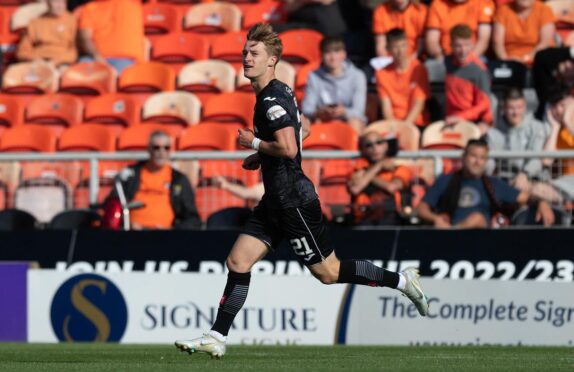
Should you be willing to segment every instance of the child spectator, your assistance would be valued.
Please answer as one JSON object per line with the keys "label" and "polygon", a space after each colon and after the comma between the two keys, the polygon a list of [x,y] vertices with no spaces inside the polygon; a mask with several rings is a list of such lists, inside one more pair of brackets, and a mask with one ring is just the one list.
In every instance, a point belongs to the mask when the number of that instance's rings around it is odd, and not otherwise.
{"label": "child spectator", "polygon": [[497,58],[501,60],[514,60],[529,65],[531,65],[537,52],[546,48],[552,46],[555,30],[554,21],[554,17],[551,9],[541,1],[531,0],[514,0],[513,2],[500,6],[497,10],[494,18],[493,47]]}
{"label": "child spectator", "polygon": [[382,104],[384,119],[396,119],[422,126],[428,123],[424,116],[425,103],[430,95],[430,89],[426,67],[410,54],[407,36],[402,29],[392,29],[386,34],[388,51],[393,59],[393,63],[376,73],[377,87],[378,94]]}

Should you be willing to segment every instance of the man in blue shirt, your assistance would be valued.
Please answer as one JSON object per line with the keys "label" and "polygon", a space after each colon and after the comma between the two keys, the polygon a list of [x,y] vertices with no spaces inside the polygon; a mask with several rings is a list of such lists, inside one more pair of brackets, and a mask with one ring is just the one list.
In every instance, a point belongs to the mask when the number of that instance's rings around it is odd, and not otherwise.
{"label": "man in blue shirt", "polygon": [[[519,190],[507,184],[498,178],[486,176],[485,172],[489,149],[487,143],[482,140],[470,140],[465,148],[462,159],[463,165],[460,171],[441,175],[427,192],[417,208],[418,215],[422,220],[432,224],[437,227],[449,227],[454,226],[466,228],[484,228],[489,227],[492,216],[500,210],[502,204],[514,204],[523,205],[533,201],[528,192]],[[550,206],[544,201],[538,202],[537,221],[541,221],[547,226],[554,222],[554,215]]]}

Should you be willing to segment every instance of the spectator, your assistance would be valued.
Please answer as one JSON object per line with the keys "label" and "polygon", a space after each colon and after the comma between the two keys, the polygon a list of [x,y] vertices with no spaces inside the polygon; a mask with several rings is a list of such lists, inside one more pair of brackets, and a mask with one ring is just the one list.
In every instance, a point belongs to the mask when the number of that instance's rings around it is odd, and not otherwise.
{"label": "spectator", "polygon": [[86,60],[93,59],[102,62],[107,62],[117,70],[119,75],[127,67],[137,61],[144,61],[144,34],[142,6],[140,0],[99,0],[84,5],[80,11],[80,41],[83,51],[90,57],[81,59]]}
{"label": "spectator", "polygon": [[246,201],[251,202],[255,205],[262,199],[265,190],[262,181],[256,184],[249,187],[241,184],[234,183],[229,181],[224,177],[220,176],[214,178],[214,183],[220,188],[227,191],[236,196]]}
{"label": "spectator", "polygon": [[355,222],[361,225],[394,225],[399,223],[399,212],[401,208],[401,191],[407,188],[411,183],[412,175],[408,168],[394,165],[394,157],[397,145],[393,146],[377,131],[368,131],[360,137],[359,143],[362,157],[358,162],[348,184],[348,189],[352,197]]}
{"label": "spectator", "polygon": [[543,120],[545,113],[547,101],[547,97],[551,95],[551,91],[561,84],[566,85],[570,87],[574,85],[574,48],[566,47],[558,48],[547,48],[536,53],[532,69],[533,83],[535,89],[539,104],[535,115],[539,120]]}
{"label": "spectator", "polygon": [[467,24],[471,30],[471,35],[476,41],[472,51],[474,55],[479,57],[485,53],[489,46],[492,29],[491,23],[494,12],[494,5],[491,0],[434,0],[430,6],[426,25],[425,46],[430,57],[437,59],[443,59],[443,57],[451,53],[451,30],[455,25],[463,23]]}
{"label": "spectator", "polygon": [[323,121],[344,120],[360,134],[366,123],[365,111],[367,87],[365,74],[348,61],[343,39],[336,37],[326,37],[321,42],[320,47],[322,55],[322,63],[320,67],[309,74],[302,106],[302,112],[310,119],[316,121]]}
{"label": "spectator", "polygon": [[513,2],[500,6],[497,10],[494,20],[493,43],[493,47],[497,58],[501,60],[514,60],[528,65],[532,64],[535,54],[539,51],[552,46],[555,30],[554,21],[554,17],[551,9],[542,2],[534,0],[514,0]]}
{"label": "spectator", "polygon": [[424,31],[428,8],[418,0],[389,0],[388,2],[378,5],[373,14],[373,33],[375,34],[376,48],[376,56],[387,56],[388,52],[387,39],[386,34],[391,30],[396,28],[404,30],[408,41],[408,54],[418,53],[422,48],[422,43],[421,41]]}
{"label": "spectator", "polygon": [[453,125],[462,120],[478,123],[483,135],[493,121],[490,101],[491,89],[490,75],[486,67],[473,52],[474,48],[471,28],[463,23],[454,27],[451,31],[451,38],[453,54],[445,60],[446,72],[445,86],[446,106],[446,125]]}
{"label": "spectator", "polygon": [[336,0],[282,0],[281,12],[286,14],[287,23],[272,25],[277,32],[282,32],[289,29],[302,28],[309,28],[314,29],[329,37],[340,36],[345,32],[347,28]]}
{"label": "spectator", "polygon": [[[441,228],[454,226],[466,228],[485,228],[490,226],[491,218],[499,212],[503,203],[507,203],[524,205],[533,199],[527,191],[520,191],[497,178],[486,176],[485,172],[489,149],[487,143],[482,140],[470,140],[465,148],[462,159],[463,164],[461,170],[448,174],[441,175],[429,189],[417,207],[417,214],[422,220]],[[552,224],[554,220],[553,211],[545,201],[539,201],[538,206],[536,220],[541,221],[547,226]]]}
{"label": "spectator", "polygon": [[31,20],[18,46],[17,53],[18,60],[23,61],[45,60],[51,62],[57,66],[64,66],[75,63],[79,55],[76,48],[77,28],[76,18],[66,10],[66,0],[47,0],[48,9],[47,12],[38,18]]}
{"label": "spectator", "polygon": [[[121,171],[120,175],[127,202],[138,201],[144,204],[143,208],[135,209],[130,214],[132,228],[137,230],[144,229],[193,228],[198,228],[201,224],[195,203],[195,198],[193,190],[186,176],[173,168],[169,163],[169,159],[172,142],[171,138],[163,131],[155,131],[150,135],[148,148],[149,160],[134,164]],[[115,197],[115,191],[110,195]]]}
{"label": "spectator", "polygon": [[[548,102],[544,121],[547,138],[544,151],[569,150],[574,149],[574,132],[572,118],[568,116],[568,107],[574,106],[574,98],[567,87],[560,84],[550,89],[548,96]],[[574,175],[574,161],[567,159],[563,159],[560,168],[562,175]],[[554,163],[554,159],[545,159],[544,164],[549,167]]]}
{"label": "spectator", "polygon": [[430,87],[426,68],[413,56],[409,54],[407,35],[402,29],[392,29],[386,34],[388,50],[393,59],[393,63],[383,69],[377,71],[376,75],[378,96],[381,100],[384,119],[396,119],[422,126],[428,123],[424,116],[425,102],[430,96]]}
{"label": "spectator", "polygon": [[[521,89],[511,87],[504,95],[502,106],[503,115],[497,123],[497,127],[489,129],[487,133],[487,140],[491,149],[501,151],[519,151],[542,152],[545,144],[545,136],[543,124],[534,118],[532,114],[527,112],[526,105],[526,100]],[[544,178],[543,165],[541,158],[532,158],[528,159],[511,159],[499,161],[497,165],[497,175],[521,191],[526,191],[541,199],[553,202],[561,202],[561,197],[552,187],[540,180]]]}

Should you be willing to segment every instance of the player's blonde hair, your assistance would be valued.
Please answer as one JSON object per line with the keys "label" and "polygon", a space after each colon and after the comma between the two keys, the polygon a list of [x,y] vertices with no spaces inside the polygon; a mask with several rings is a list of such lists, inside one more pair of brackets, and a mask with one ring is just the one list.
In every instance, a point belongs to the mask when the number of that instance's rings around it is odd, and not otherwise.
{"label": "player's blonde hair", "polygon": [[277,63],[281,58],[283,47],[282,42],[277,33],[273,31],[271,25],[264,23],[258,23],[249,29],[247,36],[247,40],[250,41],[262,42],[264,45],[268,54],[271,56],[277,57]]}

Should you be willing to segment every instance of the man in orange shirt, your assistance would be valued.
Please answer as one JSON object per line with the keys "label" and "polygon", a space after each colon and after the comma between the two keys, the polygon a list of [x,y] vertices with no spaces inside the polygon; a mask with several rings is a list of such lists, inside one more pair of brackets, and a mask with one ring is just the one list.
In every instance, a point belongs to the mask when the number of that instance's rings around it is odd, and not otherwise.
{"label": "man in orange shirt", "polygon": [[85,53],[92,59],[102,62],[107,62],[120,73],[127,67],[137,61],[144,61],[144,34],[142,6],[140,0],[99,0],[84,5],[80,11],[80,43]]}
{"label": "man in orange shirt", "polygon": [[362,225],[395,225],[399,223],[399,213],[401,206],[401,191],[408,187],[412,179],[412,175],[408,168],[401,166],[395,166],[393,158],[395,151],[391,151],[389,141],[384,139],[380,132],[367,130],[360,138],[360,146],[362,157],[358,162],[348,184],[348,189],[352,196],[355,222]]}
{"label": "man in orange shirt", "polygon": [[427,14],[427,6],[419,2],[419,0],[390,0],[382,4],[378,5],[373,14],[373,33],[375,34],[376,48],[376,56],[384,56],[388,55],[387,39],[385,35],[391,30],[397,28],[404,30],[408,40],[409,54],[418,53],[421,45],[420,41],[423,36]]}
{"label": "man in orange shirt", "polygon": [[467,24],[471,29],[476,42],[473,51],[474,55],[479,56],[483,55],[489,46],[492,29],[491,23],[494,12],[494,5],[491,0],[434,0],[430,6],[427,20],[425,42],[427,52],[433,58],[438,59],[442,59],[451,53],[451,48],[450,31],[455,25],[463,23]]}
{"label": "man in orange shirt", "polygon": [[534,57],[537,52],[553,45],[553,38],[555,33],[554,16],[551,9],[547,5],[542,2],[534,0],[516,0],[511,3],[500,6],[497,10],[494,20],[494,24],[493,45],[497,58],[503,60],[514,60],[528,65],[532,64]]}
{"label": "man in orange shirt", "polygon": [[409,54],[409,47],[406,33],[400,29],[392,29],[386,34],[388,50],[393,59],[393,63],[385,68],[377,71],[376,75],[377,85],[377,91],[382,103],[384,118],[402,120],[420,126],[427,124],[424,115],[425,102],[430,96],[430,88],[426,68],[413,56]]}
{"label": "man in orange shirt", "polygon": [[46,60],[51,62],[57,66],[68,65],[76,62],[78,55],[76,46],[77,28],[76,18],[66,10],[66,0],[47,0],[48,11],[38,18],[31,20],[17,50],[17,58],[21,61]]}
{"label": "man in orange shirt", "polygon": [[[170,166],[169,161],[172,140],[165,132],[155,131],[150,136],[148,150],[150,157],[147,161],[137,163],[121,171],[119,176],[128,202],[137,201],[144,203],[143,208],[133,210],[130,214],[131,225],[134,230],[146,229],[197,228],[201,225],[195,203],[195,196],[188,179],[185,175]],[[111,196],[115,195],[114,191]]]}

